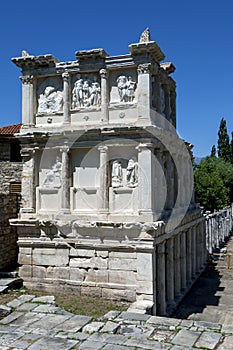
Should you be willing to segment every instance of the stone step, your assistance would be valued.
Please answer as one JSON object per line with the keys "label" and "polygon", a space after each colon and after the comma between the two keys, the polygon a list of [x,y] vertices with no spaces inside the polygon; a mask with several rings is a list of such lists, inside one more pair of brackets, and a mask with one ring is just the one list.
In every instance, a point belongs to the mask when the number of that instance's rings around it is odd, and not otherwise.
{"label": "stone step", "polygon": [[0,279],[5,278],[14,278],[18,277],[18,272],[16,271],[0,271]]}
{"label": "stone step", "polygon": [[21,278],[17,277],[15,278],[0,278],[0,293],[6,292],[10,289],[17,289],[21,287],[23,283],[23,280]]}

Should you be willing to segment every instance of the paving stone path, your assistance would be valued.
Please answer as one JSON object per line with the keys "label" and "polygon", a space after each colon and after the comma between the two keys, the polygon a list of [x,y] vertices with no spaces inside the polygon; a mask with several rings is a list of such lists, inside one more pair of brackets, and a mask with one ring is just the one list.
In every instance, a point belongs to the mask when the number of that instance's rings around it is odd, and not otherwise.
{"label": "paving stone path", "polygon": [[[67,350],[71,349],[90,350],[143,350],[156,349],[175,350],[196,349],[233,350],[233,269],[221,268],[227,265],[226,258],[221,257],[208,267],[189,294],[180,305],[172,318],[168,318],[130,312],[111,311],[99,320],[95,320],[87,316],[75,315],[57,307],[54,296],[35,297],[34,295],[23,295],[5,305],[0,305],[0,350],[15,350],[19,349],[42,350]],[[233,252],[233,237],[231,237],[227,245],[227,252]],[[233,267],[233,260],[230,265]]]}
{"label": "paving stone path", "polygon": [[210,322],[159,317],[144,314],[125,312],[111,311],[99,320],[94,320],[87,316],[75,315],[57,307],[53,296],[36,297],[33,295],[21,295],[19,298],[15,299],[4,306],[0,306],[0,314],[2,314],[0,321],[0,350],[14,350],[19,349],[42,350],[66,350],[70,349],[89,350],[93,349],[97,350],[101,349],[106,350],[132,350],[153,349],[180,350],[197,348],[226,350],[233,349],[233,324],[218,324]]}

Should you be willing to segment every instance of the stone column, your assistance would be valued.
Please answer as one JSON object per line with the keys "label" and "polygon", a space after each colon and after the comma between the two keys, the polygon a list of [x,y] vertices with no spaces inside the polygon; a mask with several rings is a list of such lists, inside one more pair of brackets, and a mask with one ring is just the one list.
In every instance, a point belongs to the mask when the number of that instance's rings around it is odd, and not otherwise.
{"label": "stone column", "polygon": [[192,262],[193,264],[192,257],[192,232],[191,227],[187,232],[186,240],[187,248],[187,256],[186,273],[187,283],[190,284],[192,279]]}
{"label": "stone column", "polygon": [[100,70],[101,82],[101,103],[102,117],[102,121],[104,122],[108,122],[109,118],[109,109],[108,111],[109,104],[109,100],[108,81],[108,73],[106,69],[102,69]]}
{"label": "stone column", "polygon": [[162,316],[166,314],[166,284],[165,263],[165,242],[163,242],[157,245],[157,296],[157,314]]}
{"label": "stone column", "polygon": [[181,292],[181,274],[180,255],[180,236],[179,234],[174,237],[174,277],[175,275],[174,284],[174,289],[175,297],[179,297]]}
{"label": "stone column", "polygon": [[61,189],[61,212],[64,213],[70,213],[70,188],[69,184],[70,184],[69,164],[69,156],[68,151],[69,153],[69,147],[65,145],[60,150],[62,154],[62,160],[61,179],[62,184]]}
{"label": "stone column", "polygon": [[22,207],[20,210],[21,213],[34,213],[35,211],[36,203],[35,198],[35,190],[36,192],[35,185],[35,155],[34,150],[30,149],[23,149],[21,153],[23,160],[22,186]]}
{"label": "stone column", "polygon": [[64,103],[63,110],[63,124],[70,124],[70,101],[69,92],[70,86],[69,88],[70,81],[70,77],[67,71],[62,74],[63,82],[63,99]]}
{"label": "stone column", "polygon": [[174,301],[174,238],[172,237],[166,241],[166,295],[168,307],[170,304],[171,306]]}
{"label": "stone column", "polygon": [[137,88],[138,94],[138,118],[140,119],[144,119],[148,120],[150,117],[151,102],[152,96],[152,86],[151,69],[151,65],[150,63],[146,63],[144,64],[140,64],[138,67],[138,84]]}
{"label": "stone column", "polygon": [[196,262],[197,272],[199,272],[201,267],[201,238],[200,225],[199,223],[196,227]]}
{"label": "stone column", "polygon": [[23,76],[20,78],[22,82],[22,121],[23,127],[28,127],[33,126],[35,125],[34,116],[34,99],[35,101],[34,92],[34,77],[30,75],[25,75],[27,76]]}
{"label": "stone column", "polygon": [[138,152],[138,189],[139,213],[146,216],[148,220],[152,220],[153,204],[152,184],[153,174],[153,153],[152,151],[153,145],[148,143],[144,144],[140,144],[137,146]]}
{"label": "stone column", "polygon": [[181,273],[181,289],[185,290],[186,288],[186,232],[182,232],[180,236],[180,255]]}
{"label": "stone column", "polygon": [[99,212],[103,213],[107,213],[108,211],[108,190],[107,181],[108,161],[108,147],[104,145],[101,145],[98,149],[100,153],[100,158],[99,177],[100,184],[99,193]]}
{"label": "stone column", "polygon": [[196,226],[192,227],[192,278],[195,278],[197,271],[197,261],[196,256],[197,252],[196,245]]}

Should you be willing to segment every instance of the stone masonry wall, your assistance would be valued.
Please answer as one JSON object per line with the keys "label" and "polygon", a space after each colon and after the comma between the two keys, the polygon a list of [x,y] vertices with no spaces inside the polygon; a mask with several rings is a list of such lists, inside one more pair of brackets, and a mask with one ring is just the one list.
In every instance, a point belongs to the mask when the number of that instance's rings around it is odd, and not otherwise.
{"label": "stone masonry wall", "polygon": [[21,182],[22,168],[22,163],[16,163],[8,161],[4,161],[0,162],[0,194],[1,192],[8,193],[9,191],[9,183],[13,181],[14,182]]}
{"label": "stone masonry wall", "polygon": [[9,219],[17,217],[18,210],[19,196],[18,194],[6,194],[0,193],[0,270],[7,269],[13,267],[17,264],[18,253],[17,238],[17,232],[16,228],[9,225]]}

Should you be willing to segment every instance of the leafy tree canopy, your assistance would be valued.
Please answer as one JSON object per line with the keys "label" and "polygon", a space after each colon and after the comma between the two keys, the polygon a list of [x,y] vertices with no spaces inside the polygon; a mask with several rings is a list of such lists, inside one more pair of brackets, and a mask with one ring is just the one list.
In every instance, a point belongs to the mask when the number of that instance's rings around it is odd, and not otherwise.
{"label": "leafy tree canopy", "polygon": [[206,158],[202,161],[200,165],[197,165],[194,174],[196,201],[200,203],[204,208],[206,210],[214,211],[222,208],[230,204],[233,198],[232,199],[233,190],[232,192],[233,182],[233,165],[229,162],[224,161],[224,159],[212,156]]}

